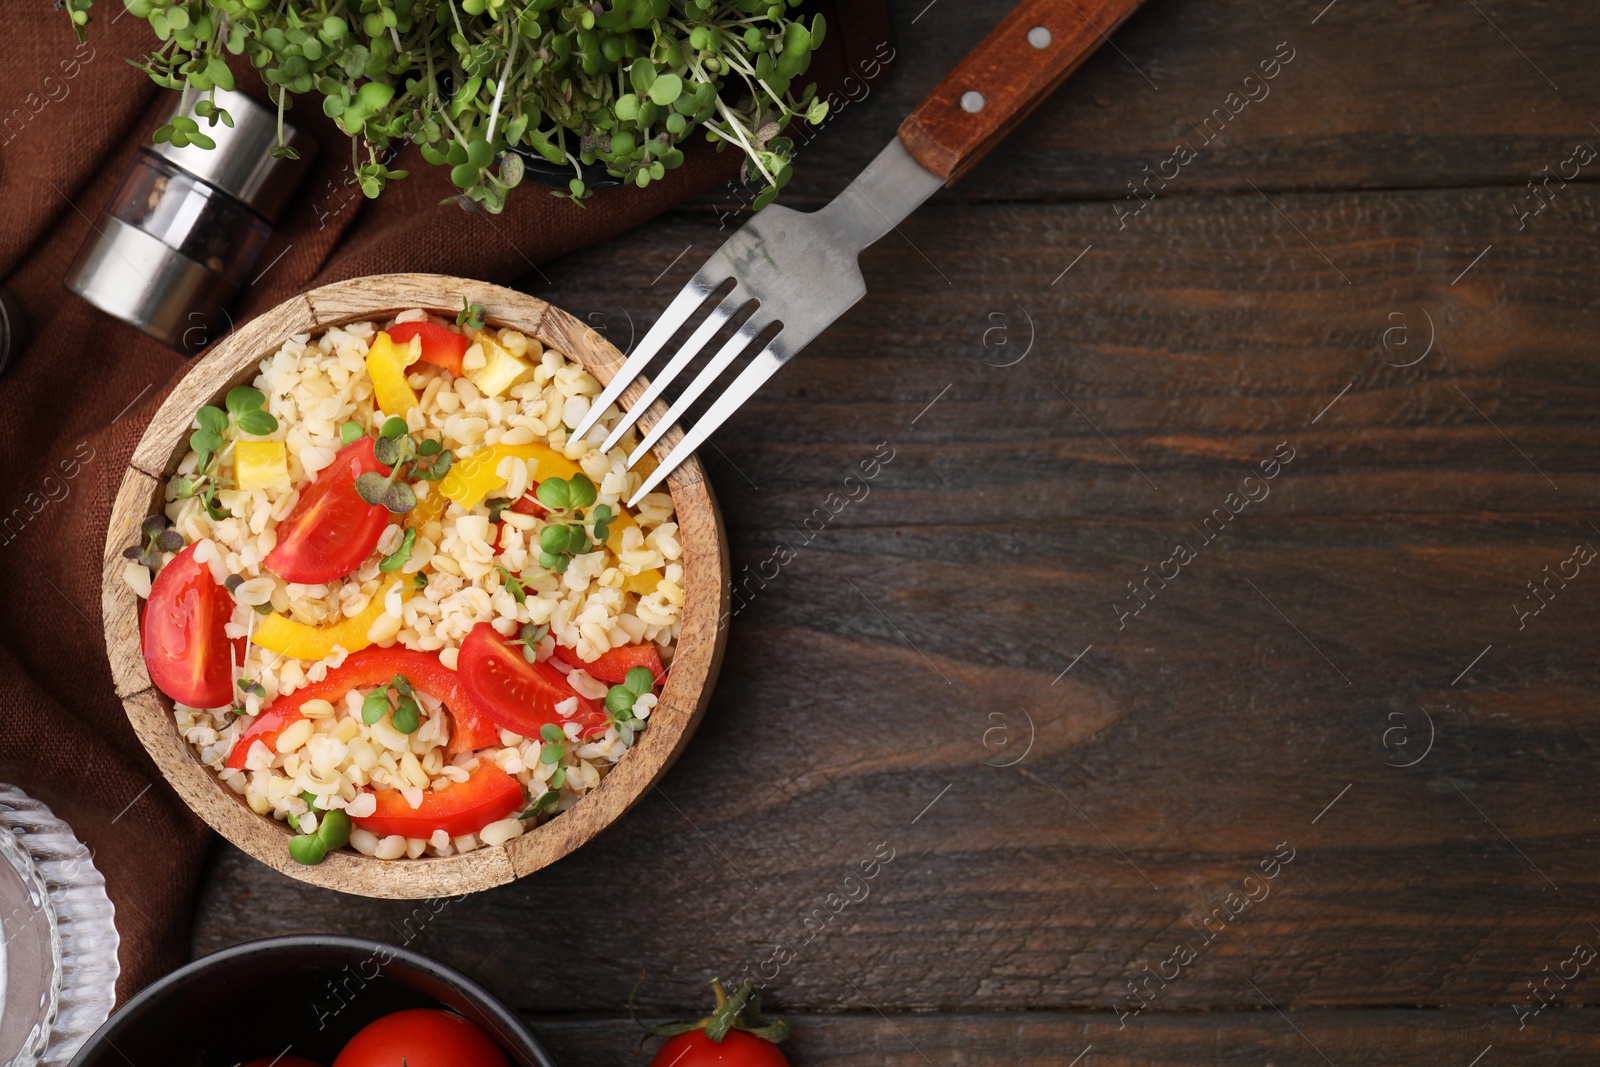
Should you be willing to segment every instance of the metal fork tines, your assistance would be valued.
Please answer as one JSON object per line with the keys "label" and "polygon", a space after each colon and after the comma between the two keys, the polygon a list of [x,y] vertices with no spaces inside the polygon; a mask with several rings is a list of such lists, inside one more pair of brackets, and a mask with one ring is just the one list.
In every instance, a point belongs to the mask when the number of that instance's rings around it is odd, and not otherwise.
{"label": "metal fork tines", "polygon": [[626,461],[631,469],[741,354],[765,335],[770,338],[627,501],[631,508],[688,457],[783,364],[866,293],[865,283],[856,261],[860,251],[881,237],[940,186],[943,180],[919,166],[896,138],[840,196],[819,211],[807,214],[776,205],[763,209],[723,244],[690,279],[619,369],[573,435],[582,438],[696,313],[732,279],[734,287],[704,318],[610,432],[602,448],[611,449],[683,370],[731,320],[752,304],[755,309],[645,435]]}

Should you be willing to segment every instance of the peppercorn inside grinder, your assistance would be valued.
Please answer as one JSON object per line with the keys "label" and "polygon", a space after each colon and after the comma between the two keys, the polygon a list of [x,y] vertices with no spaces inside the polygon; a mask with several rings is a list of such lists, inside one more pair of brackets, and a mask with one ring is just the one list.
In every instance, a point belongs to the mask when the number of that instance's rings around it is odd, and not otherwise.
{"label": "peppercorn inside grinder", "polygon": [[[232,126],[198,117],[199,132],[215,141],[215,148],[157,142],[141,149],[63,280],[67,288],[97,307],[190,356],[226,334],[233,325],[227,308],[246,282],[272,232],[272,227],[316,151],[314,142],[290,125],[283,125],[283,139],[301,158],[274,158],[270,153],[279,141],[277,115],[242,92],[216,89],[215,103],[233,119]],[[194,105],[210,97],[192,93],[192,99],[180,98],[171,116],[195,118]]]}

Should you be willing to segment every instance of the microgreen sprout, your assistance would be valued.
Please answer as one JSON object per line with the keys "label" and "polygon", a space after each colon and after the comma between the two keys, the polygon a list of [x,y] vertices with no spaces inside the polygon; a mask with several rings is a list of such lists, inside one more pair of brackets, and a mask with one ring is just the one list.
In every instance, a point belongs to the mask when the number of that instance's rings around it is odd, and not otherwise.
{"label": "microgreen sprout", "polygon": [[541,727],[539,732],[542,743],[538,761],[543,764],[559,764],[564,758],[566,749],[565,744],[566,738],[562,728],[552,723],[547,723]]}
{"label": "microgreen sprout", "polygon": [[341,426],[340,433],[341,446],[348,446],[365,436],[366,432],[359,422],[352,420],[346,422]]}
{"label": "microgreen sprout", "polygon": [[256,696],[265,700],[266,695],[266,691],[263,685],[258,681],[246,678],[240,678],[237,683],[238,687],[243,693]]}
{"label": "microgreen sprout", "polygon": [[472,331],[482,330],[485,325],[485,310],[482,304],[470,303],[463,296],[463,307],[456,317],[456,324]]}
{"label": "microgreen sprout", "polygon": [[384,506],[393,514],[405,514],[417,505],[417,495],[408,480],[439,481],[449,472],[454,458],[451,450],[444,449],[437,439],[414,440],[407,432],[407,424],[403,418],[394,415],[384,423],[374,444],[374,455],[379,463],[392,469],[387,477],[375,471],[368,472],[356,478],[355,487],[358,494],[367,504]]}
{"label": "microgreen sprout", "polygon": [[414,588],[419,591],[425,589],[428,583],[428,574],[423,571],[419,571],[413,574],[412,583]]}
{"label": "microgreen sprout", "polygon": [[513,598],[518,605],[523,605],[526,601],[526,593],[522,579],[503,566],[497,564],[496,569],[501,575],[503,579],[503,587]]}
{"label": "microgreen sprout", "polygon": [[411,558],[417,537],[417,531],[415,527],[406,527],[401,543],[395,551],[383,557],[379,565],[379,570],[386,573],[398,570],[404,566]]}
{"label": "microgreen sprout", "polygon": [[536,662],[538,645],[549,632],[548,624],[535,625],[531,623],[525,623],[520,627],[517,637],[510,639],[509,644],[522,646],[524,659],[530,663]]}
{"label": "microgreen sprout", "polygon": [[124,558],[135,560],[154,572],[160,568],[164,553],[181,551],[185,543],[183,536],[172,528],[164,515],[153,515],[146,518],[141,526],[142,542],[126,547],[122,554]]}
{"label": "microgreen sprout", "polygon": [[391,709],[390,698],[394,697],[392,724],[397,731],[407,734],[414,733],[420,726],[420,709],[412,686],[403,674],[396,674],[387,685],[375,688],[364,698],[360,713],[362,721],[369,725],[377,724]]}
{"label": "microgreen sprout", "polygon": [[654,675],[648,667],[632,667],[626,674],[623,683],[611,686],[605,700],[605,708],[608,716],[617,728],[624,744],[631,745],[635,733],[645,728],[646,722],[635,716],[633,709],[635,702],[643,695],[653,691],[655,683]]}
{"label": "microgreen sprout", "polygon": [[346,845],[349,839],[352,826],[351,818],[342,809],[332,809],[322,813],[314,833],[301,835],[290,839],[288,847],[291,857],[301,864],[312,865],[320,863],[328,853]]}
{"label": "microgreen sprout", "polygon": [[[552,787],[535,799],[522,811],[518,813],[517,818],[524,819],[554,812],[560,804],[560,783],[555,783],[552,775]],[[563,769],[558,767],[558,773]]]}
{"label": "microgreen sprout", "polygon": [[278,420],[265,410],[266,398],[259,390],[249,386],[241,386],[230,390],[225,399],[225,405],[240,430],[253,436],[265,436],[278,429]]}
{"label": "microgreen sprout", "polygon": [[[236,593],[245,580],[243,576],[238,574],[230,574],[223,582],[224,589],[231,595]],[[265,615],[271,613],[273,609],[270,603],[266,603],[253,605],[253,610],[258,614]]]}
{"label": "microgreen sprout", "polygon": [[[604,543],[609,535],[609,525],[617,518],[609,505],[596,503],[597,490],[593,482],[581,472],[568,479],[550,478],[540,482],[534,495],[549,514],[546,525],[539,532],[539,565],[557,573],[565,573],[573,558],[591,551],[594,543]],[[587,528],[592,526],[593,544]]]}
{"label": "microgreen sprout", "polygon": [[189,445],[197,454],[195,476],[175,479],[173,483],[175,496],[180,499],[198,497],[210,517],[217,522],[232,516],[231,510],[219,506],[214,495],[221,482],[215,473],[216,458],[226,445],[226,435],[232,426],[251,436],[264,436],[278,429],[277,419],[265,410],[266,396],[251,386],[238,386],[225,395],[224,408],[207,405],[200,408],[195,417],[197,428],[190,434]]}
{"label": "microgreen sprout", "polygon": [[502,521],[504,511],[511,507],[513,501],[507,497],[495,497],[487,499],[485,503],[489,510],[489,518],[492,523],[498,523]]}

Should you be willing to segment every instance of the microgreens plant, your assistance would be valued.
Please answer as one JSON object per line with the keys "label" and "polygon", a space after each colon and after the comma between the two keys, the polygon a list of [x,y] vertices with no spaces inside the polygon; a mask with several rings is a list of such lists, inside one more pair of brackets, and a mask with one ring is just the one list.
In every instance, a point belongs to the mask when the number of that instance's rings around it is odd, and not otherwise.
{"label": "microgreens plant", "polygon": [[[233,121],[215,102],[215,88],[235,88],[224,54],[245,54],[260,72],[279,117],[278,157],[295,156],[282,137],[282,119],[294,96],[312,94],[351,141],[353,181],[371,198],[407,173],[387,167],[396,149],[415,142],[428,163],[448,167],[460,204],[498,213],[524,174],[524,157],[573,170],[564,196],[587,196],[583,167],[590,164],[641,188],[684,162],[680,145],[698,126],[709,141],[744,153],[746,179],[763,187],[754,204],[763,207],[789,179],[794,143],[780,134],[796,118],[818,125],[829,111],[812,86],[798,82],[825,35],[824,19],[788,17],[800,0],[449,0],[326,0],[313,4],[281,4],[260,0],[124,0],[127,10],[148,21],[161,44],[138,64],[159,85],[207,96],[201,116],[209,127]],[[161,128],[159,139],[207,146],[211,139],[194,119],[183,118]],[[82,40],[94,0],[61,0]]]}
{"label": "microgreens plant", "polygon": [[[235,593],[245,580],[244,576],[237,574],[231,574],[223,581],[223,586],[230,595]],[[271,603],[255,604],[252,609],[257,613],[264,615],[271,613],[273,609]]]}
{"label": "microgreens plant", "polygon": [[198,456],[195,476],[174,479],[174,494],[179,500],[198,496],[212,520],[231,518],[232,512],[216,503],[215,493],[222,480],[215,473],[216,458],[226,445],[226,436],[232,428],[253,436],[266,436],[278,428],[277,419],[265,410],[266,398],[259,390],[249,386],[239,386],[229,391],[225,399],[225,409],[209,405],[199,408],[195,418],[197,428],[190,434],[189,445]]}
{"label": "microgreens plant", "polygon": [[531,623],[525,623],[520,627],[517,637],[508,640],[510,644],[522,647],[525,660],[529,663],[537,662],[537,653],[539,644],[549,632],[548,624],[535,625]]}
{"label": "microgreens plant", "polygon": [[482,304],[476,303],[469,303],[463,296],[463,307],[456,317],[456,324],[474,332],[483,329],[485,325],[485,310]]}
{"label": "microgreens plant", "polygon": [[[342,809],[331,809],[322,812],[313,832],[305,834],[301,819],[308,821],[312,813],[308,811],[307,815],[292,819],[295,828],[302,831],[301,835],[290,838],[288,848],[292,858],[303,865],[315,865],[321,862],[328,853],[342,847],[348,843],[352,827],[352,820]],[[315,799],[314,795],[302,794],[309,806]]]}
{"label": "microgreens plant", "polygon": [[[360,498],[370,505],[386,507],[392,514],[405,514],[417,505],[416,493],[406,479],[438,481],[447,474],[453,461],[453,452],[442,448],[440,440],[428,438],[417,441],[408,435],[405,418],[393,416],[384,423],[374,446],[374,455],[379,463],[392,469],[387,477],[373,470],[356,478],[355,487]],[[347,423],[341,434],[342,441],[351,423]],[[403,560],[388,570],[395,569],[404,564]]]}
{"label": "microgreens plant", "polygon": [[514,574],[506,568],[497,564],[496,569],[501,575],[503,579],[503,587],[513,598],[518,605],[523,605],[526,601],[526,592],[522,578]]}
{"label": "microgreens plant", "polygon": [[[593,544],[605,542],[609,535],[609,524],[617,518],[608,504],[596,504],[597,490],[593,482],[581,472],[568,479],[550,478],[540,482],[536,491],[537,500],[551,514],[539,534],[539,565],[557,573],[565,573],[574,557],[591,551]],[[587,528],[592,527],[593,543]]]}
{"label": "microgreens plant", "polygon": [[623,683],[611,686],[605,700],[606,713],[615,725],[624,744],[631,746],[636,732],[645,728],[646,722],[636,717],[633,711],[633,707],[638,698],[653,691],[655,682],[653,673],[647,666],[632,667],[625,675]]}
{"label": "microgreens plant", "polygon": [[411,559],[417,536],[416,527],[406,527],[401,543],[395,551],[383,557],[379,565],[379,571],[387,573],[401,569]]}
{"label": "microgreens plant", "polygon": [[186,543],[183,536],[172,528],[164,515],[153,515],[146,518],[141,526],[142,542],[126,547],[122,554],[124,558],[135,560],[154,572],[160,568],[165,553],[181,551]]}
{"label": "microgreens plant", "polygon": [[391,695],[394,699],[392,721],[394,728],[404,734],[414,733],[420,726],[420,710],[412,685],[404,675],[397,673],[388,684],[374,689],[364,698],[360,713],[362,721],[369,725],[377,724],[391,709]]}

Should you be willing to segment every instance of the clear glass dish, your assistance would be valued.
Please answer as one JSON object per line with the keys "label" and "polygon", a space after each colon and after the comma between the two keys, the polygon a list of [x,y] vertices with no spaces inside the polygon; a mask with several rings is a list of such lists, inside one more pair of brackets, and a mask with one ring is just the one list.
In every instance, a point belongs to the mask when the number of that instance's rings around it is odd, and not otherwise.
{"label": "clear glass dish", "polygon": [[49,808],[12,786],[0,783],[0,920],[5,938],[0,946],[0,1063],[13,1067],[65,1064],[107,1017],[114,1004],[119,939],[101,873],[94,867],[91,853]]}

